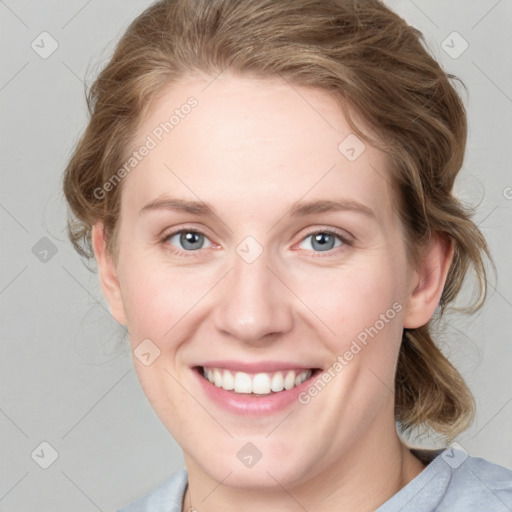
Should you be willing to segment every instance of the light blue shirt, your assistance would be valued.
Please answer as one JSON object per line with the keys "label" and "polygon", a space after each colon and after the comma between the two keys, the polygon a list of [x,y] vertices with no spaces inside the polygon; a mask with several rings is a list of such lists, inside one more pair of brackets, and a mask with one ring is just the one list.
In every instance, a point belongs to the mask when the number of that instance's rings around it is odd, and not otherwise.
{"label": "light blue shirt", "polygon": [[[397,493],[378,508],[375,512],[512,512],[512,471],[481,458],[469,456],[462,450],[451,448],[436,450],[411,449],[412,453],[428,464],[425,469]],[[118,511],[119,512],[181,512],[183,499],[188,481],[186,469],[182,469],[142,498]]]}

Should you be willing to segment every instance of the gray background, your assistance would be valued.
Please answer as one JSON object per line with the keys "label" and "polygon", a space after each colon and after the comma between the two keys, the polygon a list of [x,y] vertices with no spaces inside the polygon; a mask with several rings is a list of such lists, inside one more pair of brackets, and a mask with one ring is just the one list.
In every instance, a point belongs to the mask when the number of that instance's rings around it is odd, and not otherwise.
{"label": "gray background", "polygon": [[[87,121],[83,80],[89,83],[109,56],[115,42],[133,18],[151,3],[143,0],[40,0],[0,0],[2,63],[0,82],[2,184],[0,202],[2,248],[0,298],[2,310],[0,372],[1,377],[0,424],[2,452],[0,459],[0,511],[112,511],[160,483],[184,464],[180,449],[156,417],[138,386],[124,332],[110,316],[96,278],[74,253],[65,235],[65,206],[61,189],[61,176],[73,146]],[[478,205],[475,219],[488,239],[498,270],[498,281],[490,280],[488,303],[477,316],[450,318],[439,344],[458,366],[476,397],[478,409],[476,423],[457,441],[469,453],[512,468],[512,344],[510,340],[512,312],[511,272],[512,238],[511,110],[512,104],[510,36],[512,25],[512,1],[387,0],[389,5],[425,34],[433,54],[447,70],[461,77],[470,91],[463,95],[468,106],[470,126],[469,143],[465,165],[457,182],[457,193],[467,202]],[[470,46],[458,56],[464,42],[451,32],[457,31]],[[52,49],[52,37],[59,47],[44,59],[40,54]],[[435,447],[436,439],[424,439],[415,443]]]}

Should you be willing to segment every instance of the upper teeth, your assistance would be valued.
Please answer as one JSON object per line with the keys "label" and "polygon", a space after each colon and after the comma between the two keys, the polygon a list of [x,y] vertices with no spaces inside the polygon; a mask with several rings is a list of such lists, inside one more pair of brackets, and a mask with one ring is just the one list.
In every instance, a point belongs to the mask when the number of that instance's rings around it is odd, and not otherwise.
{"label": "upper teeth", "polygon": [[310,378],[312,374],[312,369],[298,371],[292,370],[280,371],[272,373],[258,373],[253,375],[243,372],[232,372],[226,369],[214,368],[203,368],[203,376],[216,386],[239,393],[269,394],[271,391],[278,392],[291,389]]}

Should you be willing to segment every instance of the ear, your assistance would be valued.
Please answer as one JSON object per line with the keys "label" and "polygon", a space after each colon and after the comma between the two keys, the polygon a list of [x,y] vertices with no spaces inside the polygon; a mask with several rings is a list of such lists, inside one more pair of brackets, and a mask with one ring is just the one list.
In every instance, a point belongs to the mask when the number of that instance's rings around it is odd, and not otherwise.
{"label": "ear", "polygon": [[91,239],[99,274],[101,287],[104,295],[109,305],[110,311],[115,320],[122,325],[127,325],[123,302],[115,265],[110,256],[106,250],[106,238],[103,223],[98,221],[93,227],[91,233]]}
{"label": "ear", "polygon": [[406,302],[405,311],[403,321],[404,327],[411,329],[423,326],[431,319],[440,300],[453,257],[454,251],[453,241],[450,237],[439,234],[432,234],[430,243],[419,267],[413,270],[412,290]]}

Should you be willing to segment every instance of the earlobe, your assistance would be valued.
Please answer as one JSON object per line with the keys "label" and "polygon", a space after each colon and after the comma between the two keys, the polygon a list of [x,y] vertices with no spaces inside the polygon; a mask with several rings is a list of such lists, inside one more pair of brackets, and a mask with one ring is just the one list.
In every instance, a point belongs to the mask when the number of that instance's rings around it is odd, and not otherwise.
{"label": "earlobe", "polygon": [[104,295],[108,303],[111,314],[117,322],[123,325],[127,325],[123,302],[115,265],[106,249],[106,238],[102,221],[93,226],[91,233],[91,239],[95,257],[97,264],[101,287]]}
{"label": "earlobe", "polygon": [[412,289],[406,302],[405,311],[403,321],[405,328],[417,328],[423,326],[431,319],[440,300],[451,264],[453,258],[454,250],[453,240],[447,236],[440,234],[433,234],[431,238],[429,246],[421,263],[417,269],[413,272],[413,278]]}

